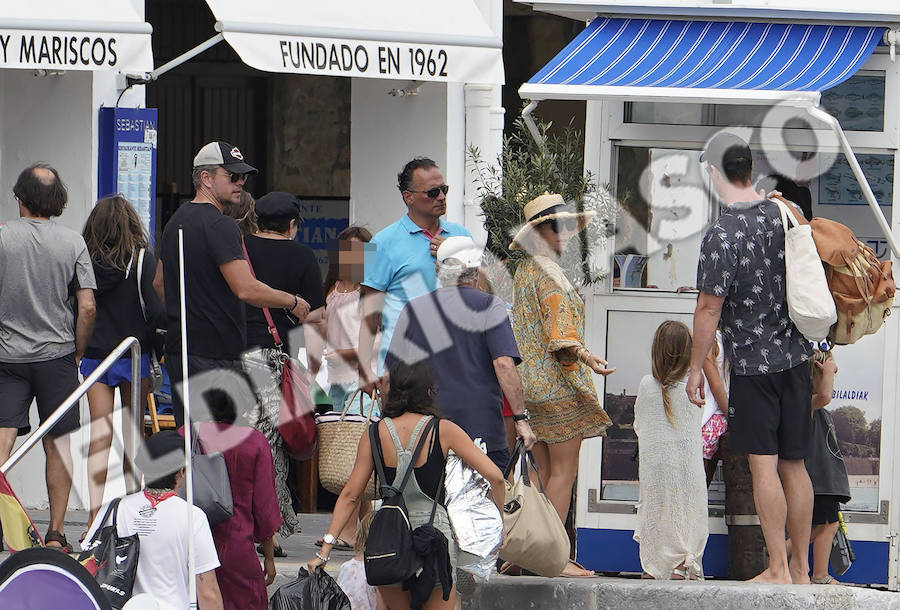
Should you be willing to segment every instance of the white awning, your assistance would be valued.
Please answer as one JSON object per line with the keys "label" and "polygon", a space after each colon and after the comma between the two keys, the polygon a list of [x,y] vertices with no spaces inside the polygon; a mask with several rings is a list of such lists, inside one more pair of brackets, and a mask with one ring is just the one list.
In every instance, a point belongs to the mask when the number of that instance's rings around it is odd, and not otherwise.
{"label": "white awning", "polygon": [[206,0],[217,21],[216,28],[247,65],[264,71],[407,80],[502,84],[504,80],[502,57],[502,40],[495,35],[472,0],[393,0],[389,2],[374,2],[367,0],[257,0],[250,5],[244,0]]}
{"label": "white awning", "polygon": [[2,0],[0,7],[0,68],[39,69],[58,71],[78,70],[87,71],[110,70],[128,72],[144,72],[152,69],[151,26],[143,20],[143,0],[43,0],[39,2],[24,2],[20,0]]}

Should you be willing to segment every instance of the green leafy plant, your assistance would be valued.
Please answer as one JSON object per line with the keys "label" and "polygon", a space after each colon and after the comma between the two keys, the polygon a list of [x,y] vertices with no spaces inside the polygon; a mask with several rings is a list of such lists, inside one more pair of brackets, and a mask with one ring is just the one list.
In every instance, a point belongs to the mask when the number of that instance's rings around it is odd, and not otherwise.
{"label": "green leafy plant", "polygon": [[545,146],[538,145],[531,136],[523,119],[519,117],[515,122],[513,132],[504,138],[502,150],[494,164],[483,159],[477,147],[470,147],[467,156],[475,175],[486,230],[489,236],[488,247],[493,255],[507,263],[513,273],[517,263],[526,255],[522,250],[509,250],[510,240],[524,223],[523,208],[526,203],[545,192],[559,193],[572,208],[581,211],[597,211],[596,217],[571,243],[560,262],[578,284],[593,284],[606,276],[606,266],[598,263],[591,254],[609,235],[618,206],[606,187],[599,185],[590,172],[584,172],[584,133],[570,124],[560,132],[551,133],[551,123],[538,122],[537,127]]}

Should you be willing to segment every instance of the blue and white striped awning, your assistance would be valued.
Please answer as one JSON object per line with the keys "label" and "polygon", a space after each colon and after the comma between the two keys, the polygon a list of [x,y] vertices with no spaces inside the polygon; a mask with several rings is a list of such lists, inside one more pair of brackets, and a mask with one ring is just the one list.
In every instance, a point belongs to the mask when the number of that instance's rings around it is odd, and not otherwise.
{"label": "blue and white striped awning", "polygon": [[884,27],[809,25],[781,23],[689,21],[680,20],[604,18],[598,17],[551,61],[519,90],[524,99],[633,99],[650,98],[675,101],[752,103],[767,104],[786,102],[798,105],[816,105],[821,91],[831,88],[852,76],[869,57],[883,37]]}

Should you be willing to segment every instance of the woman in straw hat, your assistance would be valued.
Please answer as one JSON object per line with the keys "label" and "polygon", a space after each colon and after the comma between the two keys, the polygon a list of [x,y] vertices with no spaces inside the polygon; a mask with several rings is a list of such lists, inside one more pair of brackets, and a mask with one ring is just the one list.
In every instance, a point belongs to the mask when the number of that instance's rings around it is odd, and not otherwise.
{"label": "woman in straw hat", "polygon": [[[584,345],[584,302],[567,278],[558,262],[570,238],[584,228],[594,216],[595,212],[575,212],[566,206],[562,195],[545,193],[526,204],[524,210],[526,223],[513,239],[509,249],[523,249],[531,255],[518,265],[514,278],[515,290],[513,325],[522,360],[519,370],[532,427],[538,439],[534,452],[541,470],[546,494],[564,523],[568,513],[582,439],[602,435],[611,422],[598,400],[591,373],[607,375],[614,371],[604,360],[590,352]],[[563,571],[562,576],[594,576],[592,572],[571,561]]]}

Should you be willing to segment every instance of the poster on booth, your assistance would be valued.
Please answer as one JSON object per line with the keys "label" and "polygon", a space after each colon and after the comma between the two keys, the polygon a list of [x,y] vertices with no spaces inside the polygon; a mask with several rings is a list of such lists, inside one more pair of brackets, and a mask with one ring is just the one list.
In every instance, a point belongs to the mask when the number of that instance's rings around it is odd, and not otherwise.
{"label": "poster on booth", "polygon": [[141,142],[123,142],[119,141],[117,152],[117,182],[118,190],[131,202],[138,214],[145,229],[149,234],[151,223],[151,200],[153,196],[152,165],[152,144]]}
{"label": "poster on booth", "polygon": [[852,345],[835,347],[833,353],[838,367],[831,403],[826,407],[830,412],[834,421],[836,433],[850,482],[851,501],[844,507],[848,510],[879,512],[879,489],[881,426],[883,410],[883,357],[885,346],[885,333],[883,329],[877,334],[864,337]]}

